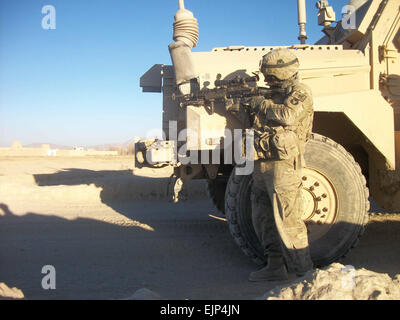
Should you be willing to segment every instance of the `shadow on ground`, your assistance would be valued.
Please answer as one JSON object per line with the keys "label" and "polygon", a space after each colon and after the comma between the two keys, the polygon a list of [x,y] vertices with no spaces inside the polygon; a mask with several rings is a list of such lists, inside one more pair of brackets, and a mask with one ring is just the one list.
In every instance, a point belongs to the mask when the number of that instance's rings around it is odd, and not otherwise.
{"label": "shadow on ground", "polygon": [[[3,203],[0,207],[0,282],[20,288],[28,299],[117,299],[131,296],[137,289],[145,287],[169,299],[251,299],[262,295],[278,283],[249,283],[246,276],[256,267],[241,252],[232,239],[225,222],[211,218],[207,214],[217,214],[209,202],[205,201],[203,184],[191,184],[194,200],[178,205],[167,203],[165,196],[167,178],[146,178],[133,176],[131,170],[113,171],[97,171],[77,169],[67,169],[54,174],[34,175],[37,185],[44,186],[94,184],[102,189],[100,196],[102,202],[124,216],[150,226],[154,231],[135,225],[123,226],[91,219],[81,219],[69,220],[53,216],[51,212],[33,213],[17,216]],[[400,271],[400,221],[371,221],[359,244],[341,263],[395,276]],[[54,265],[57,271],[57,290],[47,292],[41,288],[41,270],[44,265]]]}
{"label": "shadow on ground", "polygon": [[[145,287],[158,293],[163,297],[170,299],[250,299],[260,295],[265,291],[265,284],[253,285],[247,282],[247,274],[255,268],[242,254],[230,238],[224,222],[206,217],[202,219],[171,221],[160,219],[146,220],[155,231],[149,231],[137,226],[121,226],[90,219],[80,219],[70,220],[31,212],[21,216],[14,215],[4,203],[0,205],[0,282],[4,282],[10,287],[16,287],[22,290],[28,299],[117,299],[129,297],[138,289]],[[52,265],[57,269],[56,290],[45,291],[41,288],[42,270],[43,265]],[[147,210],[148,215],[155,217],[155,211]],[[132,208],[129,215],[136,215]]]}
{"label": "shadow on ground", "polygon": [[[104,170],[98,171],[85,169],[69,168],[58,172],[49,174],[34,174],[35,183],[39,186],[56,186],[63,185],[67,186],[84,185],[94,185],[102,189],[100,197],[102,202],[106,204],[113,201],[130,200],[156,200],[172,198],[169,194],[167,197],[167,190],[169,178],[165,177],[145,177],[134,175],[132,170]],[[203,180],[195,180],[189,182],[186,187],[187,191],[192,199],[200,199],[206,196],[205,184]]]}

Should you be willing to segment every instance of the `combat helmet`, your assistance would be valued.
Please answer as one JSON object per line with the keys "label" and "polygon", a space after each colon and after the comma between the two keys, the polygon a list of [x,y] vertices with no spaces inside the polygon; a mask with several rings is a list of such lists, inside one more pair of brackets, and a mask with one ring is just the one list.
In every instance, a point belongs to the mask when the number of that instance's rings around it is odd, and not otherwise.
{"label": "combat helmet", "polygon": [[260,70],[263,74],[267,81],[269,76],[272,76],[276,78],[281,81],[285,81],[290,79],[298,73],[299,67],[299,61],[295,54],[288,49],[284,48],[276,49],[264,55],[260,63]]}

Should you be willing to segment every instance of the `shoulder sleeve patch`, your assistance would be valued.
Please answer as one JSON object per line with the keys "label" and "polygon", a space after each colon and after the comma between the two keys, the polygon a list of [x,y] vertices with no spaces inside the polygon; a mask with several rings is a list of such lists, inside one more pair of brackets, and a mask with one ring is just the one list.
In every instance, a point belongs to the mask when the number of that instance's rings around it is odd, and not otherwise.
{"label": "shoulder sleeve patch", "polygon": [[307,93],[302,90],[298,90],[292,93],[292,99],[294,99],[298,101],[303,102],[307,99]]}

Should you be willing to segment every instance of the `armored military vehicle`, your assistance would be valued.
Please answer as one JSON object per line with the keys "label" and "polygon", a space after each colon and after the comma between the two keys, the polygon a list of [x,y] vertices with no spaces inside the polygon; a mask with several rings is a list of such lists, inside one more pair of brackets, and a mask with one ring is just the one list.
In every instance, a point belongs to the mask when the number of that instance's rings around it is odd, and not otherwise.
{"label": "armored military vehicle", "polygon": [[[382,207],[388,210],[400,210],[400,0],[351,0],[344,9],[343,19],[337,22],[333,10],[326,1],[318,1],[318,20],[323,29],[323,37],[313,45],[306,43],[305,0],[298,0],[300,43],[286,46],[295,52],[300,62],[300,77],[313,91],[315,113],[313,133],[306,150],[306,168],[303,175],[303,197],[305,205],[304,219],[308,227],[311,253],[315,264],[321,266],[332,262],[347,254],[357,243],[368,221],[369,195]],[[163,92],[163,129],[165,136],[163,140],[139,141],[136,146],[136,166],[175,166],[175,201],[178,197],[185,182],[191,179],[206,179],[210,196],[219,210],[226,215],[230,231],[240,248],[257,263],[262,263],[264,258],[251,221],[250,187],[252,182],[251,174],[240,174],[234,169],[243,166],[231,155],[228,146],[235,129],[246,129],[246,125],[227,112],[220,93],[232,88],[252,89],[265,86],[264,80],[254,76],[262,56],[279,47],[267,45],[255,47],[241,46],[217,47],[208,52],[191,52],[198,40],[198,24],[192,13],[184,8],[183,0],[180,1],[174,24],[174,41],[169,47],[173,65],[156,64],[141,77],[143,92]],[[194,157],[179,158],[188,154],[214,155],[218,150],[220,155],[215,161],[200,161]],[[252,79],[252,84],[246,83],[246,79]]]}

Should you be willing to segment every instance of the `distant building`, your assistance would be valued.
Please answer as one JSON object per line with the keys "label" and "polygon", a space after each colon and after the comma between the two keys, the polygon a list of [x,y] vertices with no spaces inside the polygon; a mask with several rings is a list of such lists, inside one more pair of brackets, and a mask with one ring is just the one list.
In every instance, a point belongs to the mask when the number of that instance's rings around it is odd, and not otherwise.
{"label": "distant building", "polygon": [[118,151],[98,151],[93,149],[85,150],[85,148],[77,146],[72,149],[67,150],[59,149],[52,149],[49,144],[42,144],[41,147],[23,147],[20,141],[14,141],[11,147],[7,148],[0,148],[0,156],[31,156],[35,157],[40,156],[53,156],[62,157],[101,156],[118,156]]}
{"label": "distant building", "polygon": [[18,149],[22,149],[22,145],[20,141],[14,141],[12,144],[11,149],[16,150]]}
{"label": "distant building", "polygon": [[47,151],[47,156],[57,156],[57,151],[59,150],[55,149],[50,149],[48,150]]}

